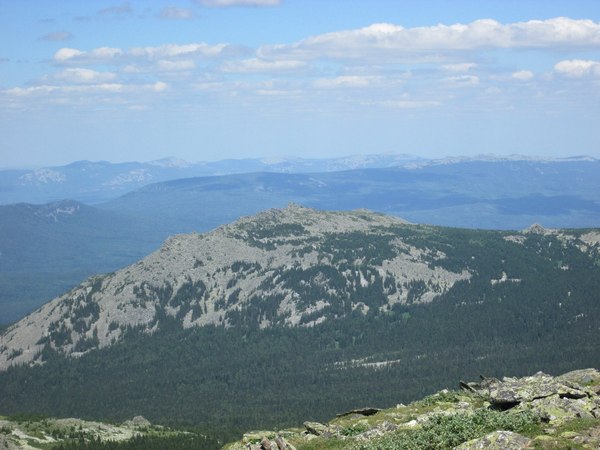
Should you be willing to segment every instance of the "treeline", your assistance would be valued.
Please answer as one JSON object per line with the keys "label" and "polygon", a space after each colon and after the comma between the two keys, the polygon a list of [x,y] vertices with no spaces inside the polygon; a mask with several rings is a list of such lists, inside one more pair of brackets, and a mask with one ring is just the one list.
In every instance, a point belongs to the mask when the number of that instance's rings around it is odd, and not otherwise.
{"label": "treeline", "polygon": [[189,433],[175,436],[138,436],[126,441],[110,441],[102,442],[98,440],[84,441],[84,440],[73,442],[60,444],[52,448],[55,450],[166,450],[170,449],[177,450],[214,450],[220,448],[223,444],[212,438],[196,434]]}

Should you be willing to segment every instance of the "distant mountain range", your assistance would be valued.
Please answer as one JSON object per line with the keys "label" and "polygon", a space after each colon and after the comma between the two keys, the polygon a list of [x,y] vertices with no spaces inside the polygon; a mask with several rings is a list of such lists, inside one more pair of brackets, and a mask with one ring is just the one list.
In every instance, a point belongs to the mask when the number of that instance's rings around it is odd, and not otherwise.
{"label": "distant mountain range", "polygon": [[90,204],[98,203],[111,199],[148,184],[164,181],[190,177],[223,175],[254,172],[297,173],[335,171],[365,168],[380,168],[422,163],[427,161],[416,156],[397,154],[399,155],[358,155],[328,159],[272,158],[229,159],[212,162],[191,163],[177,158],[168,158],[144,163],[140,162],[112,163],[104,161],[79,161],[63,166],[39,168],[34,170],[0,170],[0,204],[23,202],[32,203],[44,203],[70,199]]}
{"label": "distant mountain range", "polygon": [[33,203],[46,203],[69,199],[91,204],[104,202],[146,185],[171,180],[193,177],[226,175],[257,172],[290,173],[305,173],[336,172],[348,170],[388,168],[397,167],[412,169],[438,165],[457,164],[475,161],[498,162],[521,161],[542,162],[597,162],[595,158],[587,156],[579,156],[559,159],[533,158],[520,155],[501,157],[490,155],[482,155],[474,157],[451,157],[440,159],[428,159],[406,154],[374,154],[318,159],[290,158],[262,158],[230,159],[211,162],[192,163],[176,158],[168,158],[144,163],[140,162],[112,163],[104,161],[78,161],[64,166],[46,167],[33,170],[0,170],[0,205],[20,202]]}
{"label": "distant mountain range", "polygon": [[270,207],[282,207],[291,202],[322,209],[346,209],[365,208],[401,217],[415,223],[428,223],[437,225],[494,229],[521,229],[535,222],[554,227],[590,227],[600,223],[600,161],[493,161],[469,160],[444,164],[426,164],[418,166],[352,170],[336,172],[283,174],[279,173],[255,173],[182,179],[149,185],[97,206],[102,209],[124,213],[133,213],[138,217],[147,217],[172,234],[176,232],[202,231]]}

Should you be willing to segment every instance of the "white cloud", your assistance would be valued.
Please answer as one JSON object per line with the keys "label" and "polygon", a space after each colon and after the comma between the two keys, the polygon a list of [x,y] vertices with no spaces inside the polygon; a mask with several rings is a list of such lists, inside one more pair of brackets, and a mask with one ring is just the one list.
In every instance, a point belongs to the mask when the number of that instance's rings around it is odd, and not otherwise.
{"label": "white cloud", "polygon": [[188,8],[172,7],[165,7],[160,11],[159,17],[164,19],[185,20],[191,19],[195,17],[193,10]]}
{"label": "white cloud", "polygon": [[167,72],[182,71],[191,70],[195,69],[196,65],[195,65],[194,61],[188,60],[179,60],[175,61],[165,60],[160,60],[157,64],[157,69],[160,71]]}
{"label": "white cloud", "polygon": [[526,70],[520,70],[522,71],[517,71],[512,73],[511,77],[520,81],[526,81],[530,80],[534,77],[534,73],[530,71]]}
{"label": "white cloud", "polygon": [[14,96],[21,97],[26,96],[50,94],[55,92],[60,93],[88,93],[104,91],[105,92],[122,92],[124,85],[119,83],[101,83],[103,84],[85,85],[73,85],[67,86],[45,85],[23,88],[18,87],[6,90],[5,93]]}
{"label": "white cloud", "polygon": [[109,72],[99,72],[94,70],[82,68],[68,68],[58,73],[53,75],[52,78],[58,81],[69,83],[86,84],[95,84],[108,82],[113,80],[116,78],[116,74]]}
{"label": "white cloud", "polygon": [[348,87],[353,88],[358,88],[367,87],[375,81],[380,80],[380,77],[370,76],[364,76],[348,75],[346,76],[339,76],[335,78],[320,79],[315,81],[313,85],[318,88],[344,88]]}
{"label": "white cloud", "polygon": [[239,73],[270,72],[292,71],[304,68],[308,65],[305,61],[286,60],[278,61],[273,61],[263,60],[256,58],[234,61],[230,61],[224,64],[219,69],[224,72]]}
{"label": "white cloud", "polygon": [[446,71],[451,72],[467,72],[477,66],[477,64],[473,63],[457,63],[453,64],[446,64],[441,67]]}
{"label": "white cloud", "polygon": [[81,63],[101,63],[109,62],[123,55],[123,51],[117,48],[101,47],[88,52],[81,51],[77,49],[69,48],[61,48],[55,53],[54,58],[55,62],[62,63],[68,63],[72,62]]}
{"label": "white cloud", "polygon": [[167,89],[169,84],[159,81],[152,85],[152,89],[157,92],[161,92]]}
{"label": "white cloud", "polygon": [[448,77],[443,80],[452,86],[461,87],[473,86],[478,85],[480,81],[479,77],[472,75],[463,75],[457,76]]}
{"label": "white cloud", "polygon": [[390,100],[388,101],[380,102],[379,105],[391,108],[408,109],[415,109],[436,107],[442,105],[442,103],[438,101],[425,101],[403,100]]}
{"label": "white cloud", "polygon": [[572,59],[574,60],[564,60],[554,65],[554,71],[562,75],[572,78],[578,78],[586,76],[600,76],[600,61]]}
{"label": "white cloud", "polygon": [[97,48],[87,52],[71,48],[62,48],[55,53],[54,57],[54,61],[61,64],[68,64],[72,63],[85,64],[95,64],[99,63],[108,64],[128,63],[133,59],[140,59],[150,61],[168,58],[191,57],[197,56],[204,57],[214,57],[218,56],[226,50],[229,46],[225,44],[210,45],[205,43],[193,43],[180,45],[174,44],[166,44],[161,46],[151,47],[140,47],[132,48],[126,51],[118,48],[103,47]]}
{"label": "white cloud", "polygon": [[156,47],[140,47],[129,50],[128,55],[149,59],[164,58],[169,58],[187,56],[198,56],[211,57],[218,56],[227,46],[224,44],[211,45],[204,43],[193,43],[180,45],[172,44],[168,44]]}
{"label": "white cloud", "polygon": [[108,83],[103,83],[84,85],[43,85],[24,88],[18,87],[1,91],[2,93],[13,97],[42,96],[52,94],[69,94],[73,93],[82,94],[115,93],[137,93],[146,91],[157,92],[161,92],[169,88],[169,84],[160,81],[154,83],[138,84]]}
{"label": "white cloud", "polygon": [[339,59],[347,59],[407,61],[423,59],[436,60],[451,52],[505,48],[517,49],[534,48],[554,50],[558,48],[584,48],[600,47],[600,24],[589,20],[578,20],[565,17],[560,17],[552,19],[503,24],[491,19],[477,20],[468,24],[438,25],[426,27],[405,28],[401,26],[387,23],[377,23],[364,28],[323,34],[311,37],[289,45],[272,45],[260,47],[258,55],[267,58],[315,59],[325,57]]}
{"label": "white cloud", "polygon": [[200,0],[197,2],[205,6],[214,7],[246,6],[276,6],[280,4],[282,0]]}
{"label": "white cloud", "polygon": [[62,62],[70,60],[79,57],[85,53],[77,49],[69,48],[61,48],[56,52],[54,56],[54,60],[58,62]]}

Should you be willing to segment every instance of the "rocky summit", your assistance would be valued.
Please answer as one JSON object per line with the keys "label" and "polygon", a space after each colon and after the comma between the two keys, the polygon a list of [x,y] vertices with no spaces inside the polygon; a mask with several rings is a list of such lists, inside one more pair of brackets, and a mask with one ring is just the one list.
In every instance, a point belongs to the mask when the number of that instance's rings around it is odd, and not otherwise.
{"label": "rocky summit", "polygon": [[347,300],[347,307],[367,313],[371,308],[384,308],[395,303],[406,303],[411,295],[410,286],[418,281],[426,287],[412,294],[411,302],[427,302],[450,289],[457,281],[471,278],[468,270],[451,271],[434,265],[435,261],[446,258],[442,252],[416,247],[397,237],[397,230],[410,225],[401,219],[365,211],[343,212],[321,212],[291,204],[287,209],[267,211],[204,234],[177,235],[168,239],[160,249],[137,263],[115,273],[90,278],[76,288],[47,304],[12,327],[0,339],[0,369],[16,364],[40,361],[41,352],[47,344],[63,353],[78,356],[92,349],[108,346],[120,340],[127,327],[142,327],[152,334],[160,314],[176,317],[184,328],[216,324],[232,325],[239,313],[256,307],[261,328],[276,324],[310,326],[326,319],[333,307]]}
{"label": "rocky summit", "polygon": [[585,290],[593,291],[592,281],[599,265],[600,233],[596,230],[551,230],[536,226],[521,232],[480,232],[410,224],[401,219],[367,211],[335,212],[318,211],[293,204],[284,209],[269,210],[203,234],[176,235],[168,239],[160,249],[134,264],[117,272],[90,278],[77,287],[43,306],[6,330],[0,338],[0,371],[13,365],[42,363],[46,349],[70,356],[77,356],[120,342],[131,328],[152,335],[165,317],[175,319],[182,328],[215,325],[229,327],[251,323],[263,328],[276,326],[311,327],[328,320],[355,314],[371,315],[386,314],[395,306],[426,304],[452,293],[456,286],[471,283],[482,288],[471,301],[486,303],[487,294],[480,291],[492,287],[500,302],[508,290],[529,287],[528,272],[566,280],[553,300],[559,309],[573,303],[582,285],[577,276],[588,276],[582,270],[582,263],[592,275],[583,282]]}
{"label": "rocky summit", "polygon": [[600,449],[600,372],[595,369],[574,370],[556,378],[541,372],[525,377],[483,378],[478,382],[460,382],[460,390],[452,391],[444,390],[407,405],[399,404],[391,409],[363,408],[340,414],[328,423],[305,422],[302,428],[293,428],[274,431],[257,431],[245,433],[242,440],[225,446],[224,450],[291,450],[314,449],[394,450],[445,449],[467,450],[486,449],[500,450],[523,449],[564,449],[569,448]]}

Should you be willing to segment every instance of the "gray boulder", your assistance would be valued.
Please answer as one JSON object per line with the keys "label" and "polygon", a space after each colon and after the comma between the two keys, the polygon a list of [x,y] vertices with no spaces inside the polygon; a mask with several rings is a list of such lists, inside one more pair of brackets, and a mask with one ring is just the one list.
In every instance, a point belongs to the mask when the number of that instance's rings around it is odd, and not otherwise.
{"label": "gray boulder", "polygon": [[514,432],[508,431],[495,431],[481,438],[468,441],[456,447],[455,450],[476,450],[480,449],[499,450],[518,450],[528,448],[532,442],[531,439]]}

